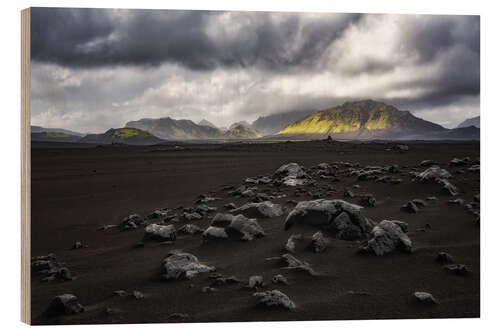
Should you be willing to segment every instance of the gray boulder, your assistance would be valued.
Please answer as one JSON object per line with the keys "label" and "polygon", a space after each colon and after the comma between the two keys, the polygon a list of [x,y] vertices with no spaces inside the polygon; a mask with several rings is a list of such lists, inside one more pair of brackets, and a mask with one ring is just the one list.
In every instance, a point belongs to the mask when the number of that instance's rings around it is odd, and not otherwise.
{"label": "gray boulder", "polygon": [[178,232],[182,234],[187,234],[192,235],[198,233],[202,233],[203,231],[201,228],[196,225],[192,224],[186,224],[179,228]]}
{"label": "gray boulder", "polygon": [[359,239],[363,238],[369,231],[370,227],[364,216],[363,207],[340,200],[334,200],[318,199],[316,200],[299,202],[286,218],[284,226],[286,230],[296,223],[302,223],[317,227],[321,227],[333,234],[339,238],[348,240]]}
{"label": "gray boulder", "polygon": [[247,203],[240,207],[229,211],[233,214],[242,214],[248,217],[257,218],[267,218],[278,217],[284,214],[281,205],[277,204],[273,204],[272,202],[268,201],[253,203]]}
{"label": "gray boulder", "polygon": [[443,169],[438,166],[433,166],[420,173],[416,174],[416,179],[420,181],[433,181],[442,186],[443,191],[446,193],[454,196],[454,195],[458,194],[458,190],[454,185],[450,183],[448,179],[451,178],[451,174],[447,170]]}
{"label": "gray boulder", "polygon": [[301,166],[296,163],[289,163],[282,166],[275,171],[274,176],[282,179],[281,181],[284,185],[291,186],[305,185],[307,182],[308,175]]}
{"label": "gray boulder", "polygon": [[376,201],[375,197],[371,194],[364,194],[360,195],[360,203],[362,206],[369,207],[375,207],[376,205]]}
{"label": "gray boulder", "polygon": [[411,252],[412,248],[412,243],[407,235],[408,229],[407,222],[384,220],[375,226],[370,234],[370,238],[365,245],[361,246],[361,251],[365,253],[372,253],[379,256],[398,250],[405,252]]}
{"label": "gray boulder", "polygon": [[292,300],[285,294],[278,290],[271,290],[273,291],[256,292],[253,296],[258,298],[257,304],[258,306],[273,307],[280,307],[284,308],[288,310],[292,310],[296,308],[296,306]]}
{"label": "gray boulder", "polygon": [[45,315],[50,316],[65,315],[69,315],[79,313],[84,311],[84,307],[78,302],[78,298],[74,295],[70,294],[63,294],[55,297],[51,302],[45,312]]}
{"label": "gray boulder", "polygon": [[435,299],[433,295],[427,292],[420,292],[416,291],[418,292],[414,292],[413,297],[417,302],[425,304],[439,304],[439,302]]}
{"label": "gray boulder", "polygon": [[145,220],[143,217],[137,214],[131,214],[123,219],[121,225],[122,230],[128,230],[135,229],[139,226],[143,224],[144,224]]}
{"label": "gray boulder", "polygon": [[263,276],[259,275],[255,275],[257,276],[251,276],[249,279],[249,285],[248,283],[249,288],[253,289],[260,288],[264,286],[264,280]]}
{"label": "gray boulder", "polygon": [[167,241],[165,240],[171,241],[175,241],[176,237],[176,230],[175,226],[171,224],[169,225],[150,224],[144,228],[145,233],[144,237],[147,238],[160,240]]}
{"label": "gray boulder", "polygon": [[229,237],[227,233],[226,232],[225,228],[219,227],[209,226],[202,234],[204,241],[214,240],[219,239],[226,239]]}
{"label": "gray boulder", "polygon": [[251,240],[255,238],[259,238],[265,236],[265,233],[261,226],[258,223],[256,219],[250,219],[240,214],[233,217],[231,223],[226,227],[226,231],[234,233],[235,232],[238,234],[241,240]]}
{"label": "gray boulder", "polygon": [[167,257],[163,260],[161,265],[162,271],[161,273],[163,278],[167,280],[190,279],[201,273],[216,271],[214,267],[210,266],[200,263],[197,257],[192,254],[183,252],[178,250],[169,253]]}
{"label": "gray boulder", "polygon": [[213,226],[225,228],[226,227],[231,223],[234,217],[234,215],[230,214],[217,213],[213,218],[211,222],[212,227]]}

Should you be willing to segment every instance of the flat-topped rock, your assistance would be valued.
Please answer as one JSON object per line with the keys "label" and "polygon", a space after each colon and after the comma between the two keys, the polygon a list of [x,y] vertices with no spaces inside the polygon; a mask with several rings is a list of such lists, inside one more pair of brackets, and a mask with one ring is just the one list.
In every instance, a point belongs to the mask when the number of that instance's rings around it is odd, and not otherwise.
{"label": "flat-topped rock", "polygon": [[242,214],[248,217],[255,218],[267,218],[278,217],[284,214],[281,205],[273,203],[269,201],[263,201],[265,202],[251,203],[247,203],[240,207],[229,211],[233,214]]}
{"label": "flat-topped rock", "polygon": [[400,221],[392,220],[384,220],[376,225],[370,233],[370,238],[365,245],[362,246],[360,250],[364,253],[372,253],[379,256],[398,250],[404,252],[411,252],[412,248],[412,243],[407,235],[408,229],[407,223]]}
{"label": "flat-topped rock", "polygon": [[201,273],[216,271],[214,267],[210,266],[200,263],[197,257],[192,254],[180,251],[181,250],[174,250],[169,253],[167,257],[163,260],[161,265],[162,271],[161,273],[163,278],[167,280],[190,279]]}
{"label": "flat-topped rock", "polygon": [[175,241],[176,239],[176,235],[177,235],[175,226],[171,224],[169,225],[150,224],[144,228],[145,233],[144,237],[146,238],[159,240],[166,241],[166,240],[171,241]]}
{"label": "flat-topped rock", "polygon": [[363,207],[358,205],[353,204],[338,199],[334,200],[318,199],[316,200],[299,202],[286,218],[284,226],[286,230],[296,223],[301,223],[323,228],[337,237],[346,240],[361,239],[368,233],[370,228],[363,214]]}
{"label": "flat-topped rock", "polygon": [[267,307],[280,307],[288,310],[292,310],[296,308],[296,306],[292,300],[285,294],[278,290],[270,290],[272,291],[256,292],[253,296],[258,298],[257,305]]}
{"label": "flat-topped rock", "polygon": [[79,313],[84,311],[84,307],[78,302],[78,298],[74,295],[70,294],[63,294],[55,297],[53,299],[46,310],[44,314],[48,316],[69,315]]}

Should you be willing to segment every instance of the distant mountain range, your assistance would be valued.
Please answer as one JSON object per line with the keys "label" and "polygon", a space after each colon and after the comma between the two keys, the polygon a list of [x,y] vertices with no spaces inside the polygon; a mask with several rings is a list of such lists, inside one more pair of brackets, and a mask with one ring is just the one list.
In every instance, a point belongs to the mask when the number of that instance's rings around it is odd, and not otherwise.
{"label": "distant mountain range", "polygon": [[458,125],[457,128],[462,128],[472,126],[479,128],[480,128],[480,116],[475,116],[477,117],[469,118],[467,119]]}
{"label": "distant mountain range", "polygon": [[244,122],[234,123],[229,130],[223,130],[215,127],[213,124],[207,125],[208,121],[197,124],[190,120],[178,120],[167,117],[156,119],[147,118],[136,121],[131,121],[126,124],[126,127],[136,128],[148,131],[159,138],[166,140],[199,140],[222,139],[241,139],[258,138],[262,136],[259,132],[251,128],[248,123]]}
{"label": "distant mountain range", "polygon": [[141,129],[125,127],[126,128],[114,129],[110,129],[104,133],[100,134],[89,134],[80,139],[78,142],[82,143],[103,144],[114,144],[145,145],[150,145],[165,142],[147,131],[141,130]]}
{"label": "distant mountain range", "polygon": [[415,140],[463,139],[479,139],[479,130],[461,131],[446,129],[439,125],[414,116],[408,111],[401,111],[391,105],[371,100],[350,102],[325,110],[316,112],[285,127],[276,134],[274,138],[301,139],[307,139],[324,138],[330,135],[333,139],[362,140],[382,139]]}
{"label": "distant mountain range", "polygon": [[266,135],[275,134],[288,125],[296,121],[304,118],[310,115],[316,111],[296,111],[284,112],[260,117],[252,123],[251,127]]}
{"label": "distant mountain range", "polygon": [[45,128],[37,126],[31,126],[32,141],[79,142],[83,143],[104,144],[120,143],[135,145],[147,145],[170,141],[199,140],[231,140],[256,139],[260,138],[286,140],[302,139],[306,140],[326,138],[330,135],[333,139],[346,140],[372,140],[376,139],[393,140],[480,140],[479,117],[468,119],[454,129],[447,129],[439,125],[414,116],[408,111],[401,111],[391,105],[371,100],[348,102],[341,105],[317,112],[307,111],[293,111],[260,117],[251,124],[245,121],[233,123],[228,129],[218,128],[212,123],[204,119],[198,123],[185,119],[177,120],[169,117],[154,119],[148,118],[127,122],[125,127],[120,129],[112,129],[100,134],[83,134],[63,129]]}
{"label": "distant mountain range", "polygon": [[213,128],[217,128],[217,126],[205,119],[202,119],[199,123],[198,121],[198,125],[203,126],[208,126]]}
{"label": "distant mountain range", "polygon": [[73,131],[60,128],[46,128],[32,125],[31,128],[31,133],[40,133],[44,132],[57,133],[62,133],[67,134],[73,136],[83,137],[85,134]]}

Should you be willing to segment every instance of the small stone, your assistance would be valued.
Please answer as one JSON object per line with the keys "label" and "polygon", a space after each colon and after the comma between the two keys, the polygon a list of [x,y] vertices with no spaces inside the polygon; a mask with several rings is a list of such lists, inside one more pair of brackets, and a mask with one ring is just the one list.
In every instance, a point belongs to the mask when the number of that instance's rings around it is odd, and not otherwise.
{"label": "small stone", "polygon": [[275,307],[282,307],[286,309],[291,310],[295,309],[296,307],[293,301],[291,301],[289,297],[280,291],[278,290],[271,290],[273,291],[258,292],[253,295],[258,298],[258,306]]}
{"label": "small stone", "polygon": [[302,235],[300,234],[292,234],[288,239],[286,244],[285,246],[285,250],[289,252],[294,253],[296,248],[296,241],[302,239]]}
{"label": "small stone", "polygon": [[371,194],[363,194],[361,195],[360,196],[360,204],[366,207],[375,207],[376,205],[376,201],[375,197]]}
{"label": "small stone", "polygon": [[435,299],[433,295],[427,292],[415,292],[413,295],[414,299],[419,302],[425,304],[439,304],[439,302]]}
{"label": "small stone", "polygon": [[283,284],[288,285],[288,281],[283,275],[279,274],[272,277],[272,283],[277,284]]}
{"label": "small stone", "polygon": [[437,262],[443,264],[450,264],[454,263],[454,260],[452,256],[446,252],[439,252],[436,257],[435,260]]}
{"label": "small stone", "polygon": [[225,204],[224,207],[225,209],[229,210],[236,209],[236,205],[233,203],[227,203],[229,204]]}
{"label": "small stone", "polygon": [[71,294],[63,294],[55,297],[51,302],[49,306],[45,312],[45,315],[50,316],[65,315],[63,314],[69,315],[79,313],[84,311],[83,307],[78,301],[77,297]]}
{"label": "small stone", "polygon": [[460,275],[462,276],[467,275],[471,272],[470,271],[466,265],[462,264],[452,264],[444,266],[445,270],[446,270],[451,273],[456,275]]}
{"label": "small stone", "polygon": [[134,290],[132,293],[132,295],[135,299],[140,300],[138,299],[143,299],[145,297],[143,293],[139,291]]}
{"label": "small stone", "polygon": [[264,287],[264,280],[263,276],[257,275],[255,276],[251,276],[249,279],[249,288],[254,289],[260,288]]}
{"label": "small stone", "polygon": [[113,291],[113,296],[115,296],[124,297],[128,295],[128,293],[124,290],[115,290],[117,291]]}
{"label": "small stone", "polygon": [[310,248],[316,253],[324,252],[326,249],[327,245],[327,241],[322,232],[320,231],[319,231],[314,234],[313,234],[311,239]]}
{"label": "small stone", "polygon": [[413,214],[418,212],[419,210],[417,206],[413,201],[409,201],[403,206],[401,208],[402,211],[407,211],[405,212],[411,213]]}

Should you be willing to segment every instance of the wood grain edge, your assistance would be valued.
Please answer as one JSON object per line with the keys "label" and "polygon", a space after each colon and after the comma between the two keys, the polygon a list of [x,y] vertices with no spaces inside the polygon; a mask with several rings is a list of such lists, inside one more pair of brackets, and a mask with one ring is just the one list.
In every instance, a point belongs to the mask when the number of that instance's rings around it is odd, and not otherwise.
{"label": "wood grain edge", "polygon": [[21,11],[21,321],[27,324],[31,324],[31,284],[30,275],[31,239],[30,235],[31,219],[31,198],[30,191],[31,169],[31,149],[30,145],[31,141],[30,129],[31,111],[31,100],[30,96],[31,88],[30,61],[31,57],[30,44],[30,23],[31,19],[30,14],[30,8]]}

